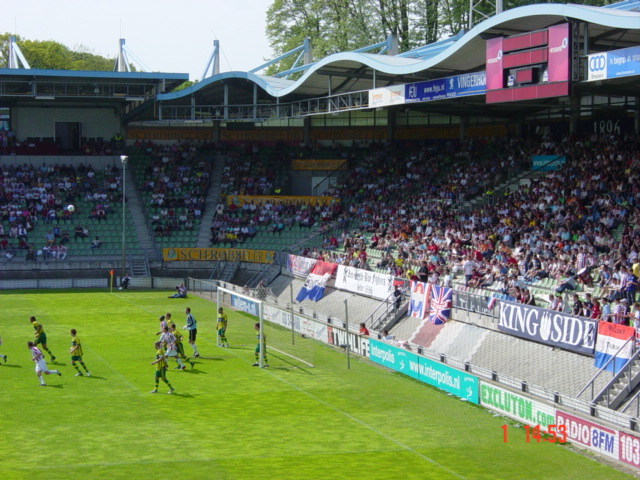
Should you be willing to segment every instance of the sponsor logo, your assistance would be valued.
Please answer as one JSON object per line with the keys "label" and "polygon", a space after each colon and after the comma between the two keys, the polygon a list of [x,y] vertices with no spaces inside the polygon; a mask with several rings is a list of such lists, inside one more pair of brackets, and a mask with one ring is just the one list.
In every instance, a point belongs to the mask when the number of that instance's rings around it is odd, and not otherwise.
{"label": "sponsor logo", "polygon": [[502,58],[503,54],[502,50],[499,50],[497,55],[495,58],[487,59],[487,64],[493,64],[499,62]]}
{"label": "sponsor logo", "polygon": [[606,66],[606,60],[605,55],[598,55],[594,56],[589,57],[589,70],[592,72],[596,72],[604,70]]}
{"label": "sponsor logo", "polygon": [[393,364],[395,364],[395,358],[393,352],[379,348],[375,344],[371,350],[371,356],[377,357],[383,361]]}
{"label": "sponsor logo", "polygon": [[568,46],[568,38],[564,37],[562,41],[560,46],[550,48],[549,52],[552,54],[561,52],[567,48]]}

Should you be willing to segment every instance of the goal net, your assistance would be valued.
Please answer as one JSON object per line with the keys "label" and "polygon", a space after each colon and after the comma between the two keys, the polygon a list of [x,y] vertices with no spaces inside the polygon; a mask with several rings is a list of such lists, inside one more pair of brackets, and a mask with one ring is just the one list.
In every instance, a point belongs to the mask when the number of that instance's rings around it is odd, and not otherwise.
{"label": "goal net", "polygon": [[[256,352],[256,362],[261,368],[268,365],[289,366],[303,366],[314,367],[314,342],[296,331],[293,315],[265,315],[265,306],[264,302],[249,295],[239,293],[222,287],[218,287],[216,298],[216,312],[221,307],[243,312],[248,315],[237,327],[245,332],[249,330],[255,339],[253,347]],[[216,343],[220,343],[219,337]]]}

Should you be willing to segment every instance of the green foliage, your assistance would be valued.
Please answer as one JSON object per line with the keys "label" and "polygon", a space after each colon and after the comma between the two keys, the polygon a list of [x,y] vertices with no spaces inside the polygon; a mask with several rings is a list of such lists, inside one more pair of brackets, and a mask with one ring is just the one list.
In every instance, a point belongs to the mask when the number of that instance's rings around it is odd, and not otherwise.
{"label": "green foliage", "polygon": [[[229,308],[228,350],[215,346],[215,304],[201,298],[167,299],[164,291],[105,292],[87,291],[0,292],[3,308],[0,353],[8,355],[8,363],[0,365],[0,432],[0,452],[2,480],[45,480],[168,478],[235,480],[268,478],[294,480],[484,479],[615,480],[631,477],[558,445],[526,443],[524,431],[509,420],[509,443],[502,443],[504,419],[399,374],[392,373],[354,356],[348,371],[344,352],[317,344],[315,353],[316,369],[295,368],[271,350],[268,370],[253,369],[255,339],[254,320]],[[147,393],[154,387],[154,350],[159,315],[169,311],[178,327],[184,325],[184,307],[189,306],[198,322],[199,357],[193,370],[177,371],[172,360],[167,375],[177,393],[167,396],[168,387],[161,382],[157,394]],[[48,346],[58,360],[47,364],[63,373],[44,377],[48,386],[40,387],[25,343],[34,337],[28,316],[35,315],[47,333]],[[77,377],[69,359],[70,328],[77,329],[91,377]],[[185,353],[193,354],[185,341]]]}
{"label": "green foliage", "polygon": [[[57,42],[50,40],[46,41],[30,40],[24,40],[16,35],[16,41],[32,69],[69,70],[96,71],[113,71],[114,60],[90,53],[83,46],[74,51]],[[0,54],[6,63],[8,56],[8,41],[11,34],[5,33],[0,35],[0,41],[2,45],[2,50]]]}
{"label": "green foliage", "polygon": [[[267,37],[275,54],[280,55],[301,45],[306,37],[312,40],[313,59],[317,60],[333,53],[353,50],[381,42],[390,35],[397,35],[400,53],[452,36],[469,26],[469,0],[274,0],[267,12]],[[266,70],[269,75],[290,68],[297,56],[292,55]],[[477,2],[476,9],[488,16],[494,15],[495,7],[493,2]],[[539,2],[524,0],[504,0],[504,10]],[[612,0],[585,0],[582,4],[601,6],[612,3]],[[570,3],[564,0],[557,3]]]}
{"label": "green foliage", "polygon": [[196,79],[192,81],[190,80],[185,82],[181,84],[172,90],[172,92],[175,92],[183,90],[186,88],[190,87],[198,83],[199,81],[200,80]]}

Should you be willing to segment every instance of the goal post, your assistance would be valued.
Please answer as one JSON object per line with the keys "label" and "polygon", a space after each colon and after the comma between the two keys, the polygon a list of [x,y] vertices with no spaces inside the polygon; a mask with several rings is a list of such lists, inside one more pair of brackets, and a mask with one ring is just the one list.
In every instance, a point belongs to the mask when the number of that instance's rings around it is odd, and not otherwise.
{"label": "goal post", "polygon": [[[216,320],[217,318],[217,313],[222,305],[227,305],[256,317],[259,328],[257,335],[257,345],[264,346],[263,313],[263,302],[247,295],[243,294],[218,286],[216,294]],[[265,354],[265,348],[260,348],[258,358],[259,367],[263,368],[266,363],[264,360]],[[216,344],[219,345],[220,341],[218,330],[216,328]]]}
{"label": "goal post", "polygon": [[[256,348],[258,355],[257,362],[260,368],[268,364],[269,357],[276,357],[286,363],[293,365],[303,364],[309,367],[313,367],[313,352],[314,348],[313,341],[296,331],[292,315],[287,316],[291,318],[266,319],[264,302],[251,296],[222,287],[218,287],[216,297],[216,313],[220,307],[228,306],[256,318],[256,322],[251,324],[252,329],[258,323],[260,328],[255,332],[256,340]],[[217,331],[216,332],[217,343],[221,343]]]}

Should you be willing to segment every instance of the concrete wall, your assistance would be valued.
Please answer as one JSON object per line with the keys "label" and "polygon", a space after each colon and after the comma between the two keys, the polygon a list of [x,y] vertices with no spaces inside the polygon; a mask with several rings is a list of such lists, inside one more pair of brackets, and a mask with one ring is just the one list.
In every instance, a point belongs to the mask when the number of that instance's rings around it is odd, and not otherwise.
{"label": "concrete wall", "polygon": [[82,137],[94,138],[101,137],[109,141],[115,134],[121,130],[120,123],[120,115],[116,108],[61,108],[53,105],[54,101],[49,101],[53,104],[49,107],[37,107],[33,108],[17,107],[11,110],[11,116],[12,127],[18,139],[24,139],[28,137],[55,137],[55,122],[82,122]]}

